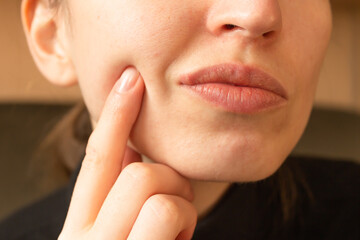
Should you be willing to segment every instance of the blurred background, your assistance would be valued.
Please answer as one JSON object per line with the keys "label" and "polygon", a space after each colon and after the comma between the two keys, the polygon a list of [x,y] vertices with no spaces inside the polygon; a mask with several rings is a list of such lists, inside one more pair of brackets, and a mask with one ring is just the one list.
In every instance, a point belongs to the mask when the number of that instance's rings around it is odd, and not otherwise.
{"label": "blurred background", "polygon": [[[15,210],[40,198],[51,191],[61,186],[63,182],[44,188],[38,188],[30,176],[29,168],[34,151],[46,134],[73,105],[81,99],[79,89],[75,87],[63,89],[53,86],[44,79],[35,67],[25,42],[20,19],[20,0],[0,0],[0,147],[0,220]],[[327,157],[343,160],[360,161],[360,0],[332,0],[334,20],[334,31],[323,69],[316,97],[315,107],[312,113],[309,124],[301,140],[295,149],[293,154],[298,154]]]}

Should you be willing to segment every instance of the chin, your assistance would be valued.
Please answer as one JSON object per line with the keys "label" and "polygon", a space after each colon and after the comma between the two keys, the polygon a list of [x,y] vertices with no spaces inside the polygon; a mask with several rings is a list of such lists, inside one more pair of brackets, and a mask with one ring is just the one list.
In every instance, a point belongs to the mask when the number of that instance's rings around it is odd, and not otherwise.
{"label": "chin", "polygon": [[[255,182],[267,178],[276,172],[285,160],[290,151],[286,153],[277,148],[276,154],[270,145],[269,148],[260,150],[252,151],[248,148],[244,152],[244,148],[238,147],[237,149],[225,148],[206,148],[208,149],[198,148],[196,152],[193,149],[183,148],[183,151],[170,153],[163,151],[160,155],[153,152],[142,152],[141,149],[135,149],[139,152],[141,152],[143,159],[148,162],[154,162],[164,164],[170,167],[186,178],[194,180],[224,182]],[[129,144],[133,147],[135,145]]]}
{"label": "chin", "polygon": [[252,182],[261,180],[267,178],[277,171],[286,158],[286,157],[280,158],[276,156],[264,158],[260,156],[245,157],[241,156],[225,156],[222,152],[221,157],[216,157],[217,154],[212,154],[213,157],[210,157],[206,159],[197,159],[195,162],[194,159],[184,159],[180,165],[179,162],[169,163],[167,164],[176,170],[182,175],[190,179],[208,181],[233,182]]}

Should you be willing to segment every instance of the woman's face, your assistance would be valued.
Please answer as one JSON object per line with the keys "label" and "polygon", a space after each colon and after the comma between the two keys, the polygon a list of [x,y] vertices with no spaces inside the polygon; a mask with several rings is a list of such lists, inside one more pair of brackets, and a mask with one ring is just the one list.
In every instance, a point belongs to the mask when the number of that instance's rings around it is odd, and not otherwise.
{"label": "woman's face", "polygon": [[[126,67],[135,66],[143,77],[146,87],[142,108],[130,136],[129,144],[140,153],[157,162],[167,164],[185,176],[193,179],[239,181],[251,181],[265,178],[276,171],[291,151],[303,132],[309,116],[320,69],[331,31],[331,14],[328,0],[215,0],[204,1],[184,0],[180,1],[158,0],[86,0],[68,0],[69,19],[68,52],[72,59],[83,95],[93,121],[97,122],[107,95]],[[244,104],[239,99],[234,102],[241,107],[234,109],[204,99],[179,83],[180,76],[208,67],[225,63],[240,67],[240,72],[249,81],[256,81],[265,76],[247,72],[248,69],[259,69],[276,79],[286,92],[285,99],[256,88],[237,87],[244,97]],[[276,104],[265,104],[275,96]]]}

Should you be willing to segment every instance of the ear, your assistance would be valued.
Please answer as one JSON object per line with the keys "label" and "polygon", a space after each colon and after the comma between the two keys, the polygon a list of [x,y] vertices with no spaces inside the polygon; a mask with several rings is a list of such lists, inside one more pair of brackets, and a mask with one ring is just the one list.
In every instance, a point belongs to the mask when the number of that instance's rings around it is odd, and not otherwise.
{"label": "ear", "polygon": [[75,69],[68,53],[69,49],[66,49],[67,37],[64,22],[60,23],[53,9],[50,9],[49,4],[46,0],[22,0],[21,12],[23,27],[31,54],[40,72],[52,83],[63,86],[69,86],[75,84],[77,81]]}

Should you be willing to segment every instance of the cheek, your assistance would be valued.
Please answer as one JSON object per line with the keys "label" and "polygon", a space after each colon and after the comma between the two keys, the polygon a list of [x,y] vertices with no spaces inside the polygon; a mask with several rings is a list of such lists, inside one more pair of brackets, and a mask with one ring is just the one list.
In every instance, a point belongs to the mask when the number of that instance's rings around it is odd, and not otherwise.
{"label": "cheek", "polygon": [[[289,76],[289,80],[293,85],[291,89],[294,101],[301,101],[303,105],[306,105],[306,110],[312,104],[319,76],[322,65],[330,38],[332,27],[332,17],[328,0],[319,0],[317,1],[305,0],[303,1],[293,1],[292,4],[288,4],[283,16],[285,20],[283,30],[286,35],[283,43],[284,47],[281,52],[280,59],[286,59],[285,67],[287,70],[286,75]],[[298,105],[298,109],[302,109]]]}
{"label": "cheek", "polygon": [[[163,80],[165,71],[181,52],[190,35],[189,31],[195,32],[197,21],[201,21],[200,15],[187,6],[192,6],[175,1],[169,4],[163,0],[154,1],[151,6],[140,1],[108,2],[99,4],[99,1],[92,1],[84,6],[76,1],[72,2],[73,16],[81,16],[73,20],[73,59],[78,75],[80,85],[85,101],[94,120],[98,119],[100,113],[107,95],[125,68],[130,65],[134,65],[139,70],[143,77],[150,97],[156,92],[169,93],[168,84]],[[111,2],[112,6],[107,6]],[[91,25],[91,28],[85,27]]]}
{"label": "cheek", "polygon": [[[285,26],[290,36],[288,39],[289,52],[292,52],[292,59],[293,65],[291,69],[295,70],[295,74],[299,76],[303,76],[303,82],[310,81],[317,79],[325,54],[330,38],[332,26],[332,21],[330,7],[328,1],[324,0],[313,1],[309,0],[306,0],[302,3],[306,6],[301,8],[302,1],[298,1],[293,7],[299,9],[306,8],[308,11],[288,11],[299,13],[295,16],[288,16],[289,20]],[[293,51],[289,50],[292,45]],[[307,5],[311,5],[311,7],[307,7]]]}

